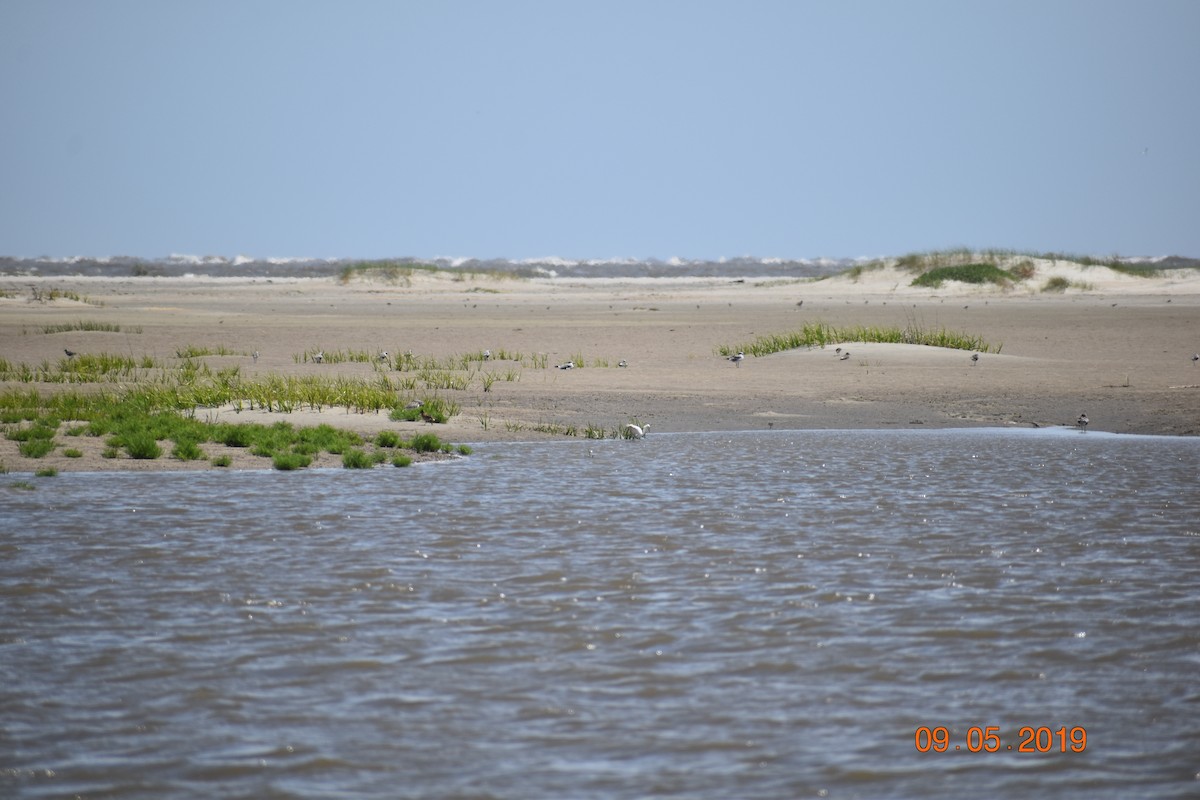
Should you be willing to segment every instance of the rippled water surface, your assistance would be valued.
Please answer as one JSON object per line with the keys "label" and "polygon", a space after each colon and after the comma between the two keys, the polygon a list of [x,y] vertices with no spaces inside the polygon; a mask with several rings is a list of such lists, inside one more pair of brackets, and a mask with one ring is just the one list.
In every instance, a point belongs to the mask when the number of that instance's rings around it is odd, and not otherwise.
{"label": "rippled water surface", "polygon": [[[483,445],[457,463],[359,471],[62,475],[19,489],[20,475],[0,478],[0,796],[140,798],[436,797],[585,798],[997,797],[1192,798],[1200,793],[1200,441],[1053,431],[828,432],[653,435],[642,441]],[[916,730],[946,728],[946,752],[918,752]],[[998,752],[971,752],[992,725]],[[1082,753],[1069,746],[1073,728],[1087,732]]]}

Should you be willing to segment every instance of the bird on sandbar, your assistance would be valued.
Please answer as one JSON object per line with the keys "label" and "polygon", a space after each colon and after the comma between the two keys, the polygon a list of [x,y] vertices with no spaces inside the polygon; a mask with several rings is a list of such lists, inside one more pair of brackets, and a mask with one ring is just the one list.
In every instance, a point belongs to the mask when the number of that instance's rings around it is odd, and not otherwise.
{"label": "bird on sandbar", "polygon": [[490,349],[486,349],[483,353],[483,360],[487,361],[491,359],[491,356]]}
{"label": "bird on sandbar", "polygon": [[64,353],[66,354],[67,358],[71,358],[75,356],[77,352],[64,348]]}
{"label": "bird on sandbar", "polygon": [[740,363],[745,359],[744,352],[740,351],[735,355],[727,358],[736,365],[735,366],[740,368]]}
{"label": "bird on sandbar", "polygon": [[1200,362],[1200,353],[1196,353],[1192,355],[1191,359],[1194,365],[1198,362]]}
{"label": "bird on sandbar", "polygon": [[980,358],[979,353],[974,353],[971,357],[972,364],[973,366],[977,364]]}
{"label": "bird on sandbar", "polygon": [[388,351],[383,351],[378,355],[377,359],[382,362],[388,361],[390,357]]}
{"label": "bird on sandbar", "polygon": [[624,368],[628,367],[628,364],[626,360],[622,359],[618,364],[618,367]]}
{"label": "bird on sandbar", "polygon": [[426,411],[420,411],[420,416],[423,422],[427,424],[432,424],[437,422],[436,418]]}
{"label": "bird on sandbar", "polygon": [[641,439],[645,437],[650,425],[648,423],[642,426],[639,426],[635,424],[627,424],[623,430],[626,439]]}
{"label": "bird on sandbar", "polygon": [[314,363],[319,363],[317,364],[323,363],[324,357],[323,351],[319,351],[313,355],[313,359]]}
{"label": "bird on sandbar", "polygon": [[564,363],[557,366],[558,369],[563,370],[573,369],[575,365],[574,362],[569,361]]}
{"label": "bird on sandbar", "polygon": [[839,360],[842,361],[848,360],[850,357],[850,351],[845,351],[839,356]]}
{"label": "bird on sandbar", "polygon": [[260,352],[256,349],[252,354],[253,361],[256,363],[258,360],[260,356]]}
{"label": "bird on sandbar", "polygon": [[1079,430],[1085,431],[1090,421],[1086,413],[1082,413],[1076,421],[1076,425],[1081,429]]}

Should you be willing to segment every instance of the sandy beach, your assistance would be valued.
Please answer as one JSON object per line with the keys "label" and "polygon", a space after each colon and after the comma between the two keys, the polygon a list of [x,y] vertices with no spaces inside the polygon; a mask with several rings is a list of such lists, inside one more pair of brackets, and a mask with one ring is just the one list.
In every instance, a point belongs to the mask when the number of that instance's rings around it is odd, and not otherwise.
{"label": "sandy beach", "polygon": [[[384,413],[352,413],[343,408],[277,414],[228,408],[196,410],[200,420],[289,421],[298,426],[325,422],[365,433],[430,429],[454,443],[582,437],[587,427],[611,431],[635,420],[658,432],[859,428],[1070,425],[1085,411],[1095,432],[1200,435],[1200,366],[1190,357],[1200,350],[1200,272],[1185,269],[1150,278],[1060,262],[1039,263],[1035,280],[1009,287],[948,283],[937,289],[913,288],[911,274],[887,268],[817,280],[757,278],[569,279],[506,279],[495,276],[420,272],[395,282],[312,278],[0,277],[0,356],[11,365],[56,362],[65,352],[123,354],[171,365],[188,347],[226,353],[202,357],[213,371],[236,367],[242,377],[317,373],[371,379],[388,366],[363,362],[315,363],[305,354],[346,351],[445,359],[489,349],[494,358],[469,366],[464,390],[414,386],[406,400],[438,395],[459,409],[445,425],[391,421]],[[718,351],[750,344],[756,337],[792,332],[805,324],[942,329],[981,337],[991,348],[973,362],[969,351],[915,345],[842,342],[845,360],[830,347],[790,350],[733,364]],[[74,436],[68,444],[84,455],[68,459],[61,446],[37,463],[18,455],[15,442],[0,438],[0,459],[11,471],[49,467],[66,470],[190,468],[168,457],[149,462],[100,458],[101,443]],[[8,382],[2,388],[59,392],[64,384]],[[1054,275],[1073,283],[1064,293],[1039,290]],[[118,329],[46,331],[80,322]],[[569,360],[582,361],[582,368],[556,369]]]}

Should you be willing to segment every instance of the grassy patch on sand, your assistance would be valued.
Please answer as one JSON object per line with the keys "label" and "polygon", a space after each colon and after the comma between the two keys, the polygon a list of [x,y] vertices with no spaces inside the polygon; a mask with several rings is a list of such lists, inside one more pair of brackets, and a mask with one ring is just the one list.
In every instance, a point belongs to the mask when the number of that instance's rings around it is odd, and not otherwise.
{"label": "grassy patch on sand", "polygon": [[912,281],[911,286],[939,288],[947,281],[954,281],[977,284],[991,283],[1001,286],[1010,286],[1019,279],[1013,273],[998,267],[992,263],[977,262],[959,265],[940,267],[924,272]]}
{"label": "grassy patch on sand", "polygon": [[[344,466],[358,468],[373,466],[395,456],[397,449],[423,453],[453,453],[455,448],[425,431],[408,440],[395,432],[371,441],[352,431],[338,429],[325,424],[298,428],[283,420],[274,424],[205,422],[195,419],[191,411],[162,405],[157,394],[137,388],[119,393],[101,392],[66,392],[42,394],[34,390],[8,390],[0,395],[0,424],[7,438],[18,442],[20,456],[33,459],[45,457],[55,446],[54,437],[64,423],[70,428],[68,434],[105,438],[105,457],[155,460],[167,453],[176,460],[196,461],[208,458],[200,446],[210,443],[243,449],[255,456],[272,462],[278,469],[298,469],[309,465],[322,452],[343,455]],[[214,466],[228,466],[229,459],[218,457],[211,462]],[[461,447],[457,451],[465,456],[470,450]]]}
{"label": "grassy patch on sand", "polygon": [[993,346],[978,336],[960,332],[949,331],[944,328],[925,328],[912,323],[905,327],[857,326],[832,326],[822,322],[812,322],[795,331],[777,334],[761,335],[751,342],[734,345],[721,345],[716,352],[724,358],[741,351],[756,358],[792,349],[821,347],[848,342],[862,342],[912,344],[967,350],[975,352],[1000,352],[1002,346]]}

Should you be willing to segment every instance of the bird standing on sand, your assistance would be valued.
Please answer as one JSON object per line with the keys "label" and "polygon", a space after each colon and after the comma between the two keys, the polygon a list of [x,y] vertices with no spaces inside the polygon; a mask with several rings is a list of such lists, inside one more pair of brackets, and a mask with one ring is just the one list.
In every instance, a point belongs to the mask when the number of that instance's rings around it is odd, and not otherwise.
{"label": "bird standing on sand", "polygon": [[628,364],[626,360],[622,359],[618,364],[618,367],[623,368],[627,368]]}
{"label": "bird standing on sand", "polygon": [[64,353],[66,354],[67,358],[71,358],[75,356],[77,352],[64,348]]}
{"label": "bird standing on sand", "polygon": [[490,349],[486,349],[483,353],[483,360],[487,361],[491,359],[491,356]]}
{"label": "bird standing on sand", "polygon": [[971,357],[972,364],[973,366],[977,364],[980,358],[979,353],[974,353]]}
{"label": "bird standing on sand", "polygon": [[649,428],[648,422],[645,426],[640,426],[633,424],[627,424],[624,428],[625,438],[634,439],[640,439],[644,438]]}
{"label": "bird standing on sand", "polygon": [[324,357],[323,351],[319,351],[313,355],[313,361],[318,364],[323,363]]}
{"label": "bird standing on sand", "polygon": [[839,356],[839,360],[842,361],[848,360],[850,357],[850,351],[845,351]]}
{"label": "bird standing on sand", "polygon": [[1090,421],[1086,413],[1082,413],[1078,418],[1076,422],[1077,426],[1083,431],[1086,431],[1086,428]]}
{"label": "bird standing on sand", "polygon": [[259,359],[260,353],[257,349],[252,354],[253,361],[256,363]]}
{"label": "bird standing on sand", "polygon": [[426,411],[420,411],[420,416],[423,422],[427,424],[432,424],[437,422],[436,418]]}
{"label": "bird standing on sand", "polygon": [[727,358],[736,365],[735,366],[740,368],[740,364],[743,359],[744,361],[744,352],[740,351],[735,355]]}
{"label": "bird standing on sand", "polygon": [[1191,358],[1192,361],[1195,366],[1199,361],[1200,363],[1200,353],[1195,353]]}

